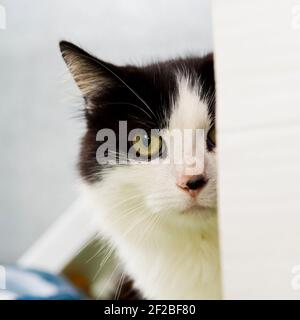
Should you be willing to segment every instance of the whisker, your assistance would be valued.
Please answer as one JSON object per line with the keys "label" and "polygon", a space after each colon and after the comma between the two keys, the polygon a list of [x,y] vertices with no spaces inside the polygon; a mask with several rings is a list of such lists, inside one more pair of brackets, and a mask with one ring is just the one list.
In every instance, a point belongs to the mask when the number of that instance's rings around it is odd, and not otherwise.
{"label": "whisker", "polygon": [[124,283],[125,277],[125,275],[123,271],[122,274],[120,278],[119,283],[117,287],[116,294],[115,292],[114,300],[118,300],[120,296],[121,292],[121,289]]}
{"label": "whisker", "polygon": [[111,247],[105,257],[101,262],[99,268],[96,273],[94,277],[93,276],[93,281],[98,277],[99,273],[100,273],[107,262],[112,255],[115,249],[112,247]]}
{"label": "whisker", "polygon": [[143,103],[152,114],[156,120],[158,120],[157,117],[149,106],[140,96],[137,92],[133,89],[121,78],[114,72],[108,67],[104,64],[99,61],[99,60],[92,57],[89,58],[93,60],[93,61],[100,65],[105,69],[111,73],[113,75],[129,90]]}
{"label": "whisker", "polygon": [[154,121],[153,120],[150,114],[143,109],[142,108],[142,107],[132,103],[120,102],[117,102],[113,103],[106,103],[102,105],[129,105],[135,107],[139,110],[145,113],[150,119],[150,120]]}

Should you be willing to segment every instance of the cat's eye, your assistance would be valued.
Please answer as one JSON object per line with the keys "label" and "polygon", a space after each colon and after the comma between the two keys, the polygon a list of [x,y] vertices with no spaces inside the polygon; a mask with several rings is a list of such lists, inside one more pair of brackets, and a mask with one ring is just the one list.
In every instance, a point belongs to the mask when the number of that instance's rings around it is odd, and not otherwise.
{"label": "cat's eye", "polygon": [[216,142],[216,135],[215,126],[213,126],[209,131],[207,137],[208,148],[209,147],[211,150],[214,146],[215,148]]}
{"label": "cat's eye", "polygon": [[153,135],[149,136],[148,134],[136,134],[133,140],[133,147],[136,152],[143,157],[147,157],[147,158],[156,156],[160,155],[161,149],[162,151],[163,142],[161,137],[157,135]]}

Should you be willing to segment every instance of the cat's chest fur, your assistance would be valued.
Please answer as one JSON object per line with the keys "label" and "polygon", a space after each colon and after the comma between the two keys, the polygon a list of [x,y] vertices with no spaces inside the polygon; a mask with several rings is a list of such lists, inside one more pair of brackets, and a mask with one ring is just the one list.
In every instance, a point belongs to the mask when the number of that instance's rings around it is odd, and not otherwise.
{"label": "cat's chest fur", "polygon": [[[123,218],[120,218],[120,207],[115,206],[116,200],[112,195],[108,195],[105,188],[89,188],[88,194],[100,215],[99,223],[101,232],[114,244],[125,270],[134,281],[136,288],[140,290],[144,297],[150,299],[221,299],[217,223],[216,214],[207,220],[204,228],[196,228],[192,229],[185,226],[181,228],[176,224],[170,224],[162,219],[152,215],[142,206],[137,210],[131,211],[132,203],[127,207],[126,202],[122,203]],[[128,214],[131,210],[130,217]]]}
{"label": "cat's chest fur", "polygon": [[207,239],[201,235],[193,234],[185,235],[180,232],[172,234],[172,230],[170,234],[166,234],[166,240],[162,236],[158,242],[153,238],[152,241],[145,241],[141,240],[137,241],[133,238],[121,239],[117,245],[119,254],[125,265],[127,272],[134,278],[137,288],[141,290],[146,298],[159,299],[220,299],[219,259],[217,239],[211,234]]}

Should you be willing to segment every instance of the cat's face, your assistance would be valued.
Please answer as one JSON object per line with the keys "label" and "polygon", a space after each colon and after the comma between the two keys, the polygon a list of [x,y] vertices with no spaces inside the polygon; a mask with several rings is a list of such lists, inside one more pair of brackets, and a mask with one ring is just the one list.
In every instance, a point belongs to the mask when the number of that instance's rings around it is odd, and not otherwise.
{"label": "cat's face", "polygon": [[[107,189],[113,196],[114,201],[129,202],[132,198],[136,206],[155,214],[172,216],[173,215],[190,216],[195,214],[204,215],[216,207],[216,184],[217,180],[216,163],[216,144],[214,130],[215,112],[213,59],[211,55],[201,58],[178,59],[142,67],[129,66],[118,67],[95,58],[70,43],[62,42],[61,49],[66,62],[84,96],[86,106],[85,111],[87,130],[83,138],[79,166],[82,177],[89,185],[102,190]],[[109,136],[115,134],[115,139]]]}

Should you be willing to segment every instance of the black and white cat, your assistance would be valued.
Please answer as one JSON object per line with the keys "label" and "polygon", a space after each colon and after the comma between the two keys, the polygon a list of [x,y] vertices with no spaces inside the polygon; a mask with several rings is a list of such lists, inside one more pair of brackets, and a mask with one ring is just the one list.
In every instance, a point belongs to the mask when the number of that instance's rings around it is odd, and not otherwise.
{"label": "black and white cat", "polygon": [[[82,141],[79,165],[85,192],[95,207],[99,208],[99,229],[114,245],[125,269],[145,298],[152,299],[220,299],[221,293],[216,206],[217,202],[216,184],[217,180],[215,130],[215,93],[213,59],[211,54],[200,58],[194,57],[173,60],[142,66],[116,66],[98,59],[70,43],[63,41],[60,46],[63,57],[84,97],[87,129]],[[135,141],[139,147],[137,154],[143,156],[139,162],[127,157],[127,163],[100,163],[97,154],[99,147],[106,141],[98,141],[97,136],[98,131],[104,128],[112,130],[119,141],[120,121],[126,121],[128,131],[138,128],[143,129],[146,134]],[[201,171],[194,174],[187,174],[185,168],[192,163],[175,164],[167,135],[174,129],[178,130],[191,129],[203,129],[205,139],[200,141],[204,150]],[[125,157],[132,146],[132,141],[127,141],[124,151],[119,144],[115,153],[118,160]],[[150,129],[158,129],[162,132],[159,139],[150,134]],[[157,158],[168,159],[169,162],[156,163]]]}

